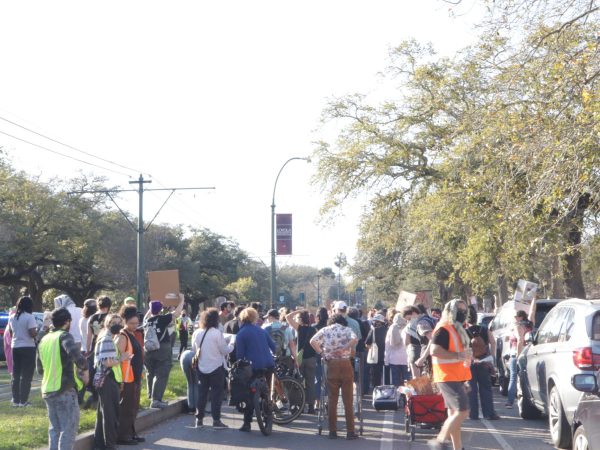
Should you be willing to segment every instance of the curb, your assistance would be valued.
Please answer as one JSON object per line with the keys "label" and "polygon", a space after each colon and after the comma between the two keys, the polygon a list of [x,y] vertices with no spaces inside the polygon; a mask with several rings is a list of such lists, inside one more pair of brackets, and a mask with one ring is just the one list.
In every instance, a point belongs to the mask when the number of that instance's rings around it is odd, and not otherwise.
{"label": "curb", "polygon": [[[168,406],[161,410],[157,409],[146,409],[138,413],[135,425],[136,431],[140,432],[152,427],[157,424],[176,416],[184,412],[184,407],[187,407],[187,399],[182,397],[178,400],[169,402]],[[76,450],[92,450],[94,442],[94,431],[88,431],[77,436],[73,449]]]}

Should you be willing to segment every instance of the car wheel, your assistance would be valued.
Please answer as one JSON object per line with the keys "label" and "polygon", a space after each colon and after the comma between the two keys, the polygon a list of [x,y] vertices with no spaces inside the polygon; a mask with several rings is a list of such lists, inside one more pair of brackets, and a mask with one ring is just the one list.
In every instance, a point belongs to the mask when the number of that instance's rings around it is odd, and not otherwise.
{"label": "car wheel", "polygon": [[548,416],[550,433],[554,446],[561,448],[569,448],[571,441],[571,434],[569,425],[565,416],[557,387],[553,386],[550,391],[548,402]]}
{"label": "car wheel", "polygon": [[589,450],[589,445],[584,428],[581,426],[577,428],[577,429],[573,437],[573,450]]}
{"label": "car wheel", "polygon": [[532,402],[529,395],[529,390],[525,383],[526,383],[519,373],[518,377],[521,394],[518,400],[518,404],[519,414],[521,418],[528,420],[532,420],[539,419],[541,415],[541,412]]}

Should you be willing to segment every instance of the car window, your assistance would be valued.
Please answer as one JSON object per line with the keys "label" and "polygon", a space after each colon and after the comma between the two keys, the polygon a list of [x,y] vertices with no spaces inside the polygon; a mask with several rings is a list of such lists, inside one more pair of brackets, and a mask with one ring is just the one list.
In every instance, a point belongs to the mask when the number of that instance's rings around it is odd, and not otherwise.
{"label": "car window", "polygon": [[575,326],[574,318],[575,314],[575,310],[572,308],[560,308],[565,311],[562,315],[562,327],[560,332],[558,342],[564,342],[569,340],[574,330]]}
{"label": "car window", "polygon": [[597,313],[596,313],[593,319],[592,328],[592,340],[600,340],[600,312],[599,312]]}
{"label": "car window", "polygon": [[543,344],[556,342],[558,341],[565,313],[569,311],[565,308],[553,308],[548,314],[542,323],[538,331],[537,338],[537,344]]}

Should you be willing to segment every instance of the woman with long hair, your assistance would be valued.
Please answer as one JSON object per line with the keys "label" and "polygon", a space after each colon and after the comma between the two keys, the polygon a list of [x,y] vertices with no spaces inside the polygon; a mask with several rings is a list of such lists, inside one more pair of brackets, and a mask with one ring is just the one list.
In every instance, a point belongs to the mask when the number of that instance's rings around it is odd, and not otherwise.
{"label": "woman with long hair", "polygon": [[469,399],[465,384],[471,377],[470,365],[471,359],[470,339],[464,327],[464,323],[467,318],[467,305],[462,299],[454,299],[445,305],[440,321],[434,331],[430,348],[430,354],[432,358],[433,380],[437,385],[444,399],[448,412],[448,416],[441,429],[436,439],[429,442],[430,448],[441,450],[448,448],[447,440],[451,439],[454,450],[460,450],[462,446],[461,426],[469,412]]}
{"label": "woman with long hair", "polygon": [[310,323],[310,316],[308,310],[297,310],[288,314],[286,318],[287,323],[295,329],[298,337],[297,352],[299,361],[297,361],[300,371],[305,381],[305,392],[306,402],[308,406],[308,414],[315,414],[315,388],[317,360],[317,355],[314,349],[310,344],[310,341],[317,331]]}
{"label": "woman with long hair", "polygon": [[8,323],[6,331],[11,333],[11,344],[13,360],[13,369],[11,382],[12,388],[12,407],[25,407],[30,405],[28,399],[30,392],[32,379],[35,367],[36,357],[36,352],[35,339],[37,332],[37,325],[33,314],[33,302],[31,298],[27,296],[23,296],[18,301],[16,307],[16,313],[10,317]]}
{"label": "woman with long hair", "polygon": [[223,332],[219,329],[220,324],[219,313],[216,308],[210,308],[202,313],[200,320],[200,327],[194,334],[192,338],[192,348],[198,356],[198,371],[199,387],[196,417],[196,428],[203,428],[203,421],[209,388],[211,392],[211,412],[214,429],[224,429],[228,427],[221,421],[221,407],[226,376],[224,364],[227,356],[233,349],[233,345],[227,344]]}
{"label": "woman with long hair", "polygon": [[121,355],[127,355],[129,358],[121,358],[121,370],[123,381],[123,387],[121,392],[120,417],[117,443],[127,445],[145,441],[145,439],[137,435],[135,428],[135,421],[139,410],[143,367],[143,351],[142,347],[136,338],[135,333],[140,324],[136,306],[124,306],[119,313],[124,322],[124,327],[115,339],[118,350]]}

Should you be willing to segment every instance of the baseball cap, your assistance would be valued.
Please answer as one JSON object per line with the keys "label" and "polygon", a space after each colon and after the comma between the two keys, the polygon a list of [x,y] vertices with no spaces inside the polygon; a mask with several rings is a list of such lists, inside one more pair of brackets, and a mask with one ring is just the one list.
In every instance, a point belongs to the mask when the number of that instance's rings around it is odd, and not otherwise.
{"label": "baseball cap", "polygon": [[280,315],[278,310],[276,309],[269,309],[267,313],[263,318],[272,317],[279,319]]}
{"label": "baseball cap", "polygon": [[375,314],[377,315],[373,316],[371,320],[374,321],[383,322],[381,323],[385,322],[385,318],[380,314]]}
{"label": "baseball cap", "polygon": [[335,303],[334,301],[333,309],[336,310],[346,310],[347,308],[347,304],[343,301],[336,301]]}

